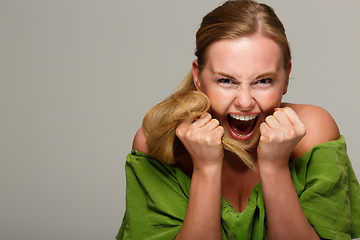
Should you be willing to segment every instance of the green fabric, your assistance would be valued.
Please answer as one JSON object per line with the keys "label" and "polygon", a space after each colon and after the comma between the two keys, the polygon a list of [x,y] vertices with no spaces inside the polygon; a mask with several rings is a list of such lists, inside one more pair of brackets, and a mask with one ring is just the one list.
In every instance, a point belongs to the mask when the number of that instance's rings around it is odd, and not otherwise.
{"label": "green fabric", "polygon": [[[310,151],[295,160],[289,165],[294,185],[305,213],[310,223],[321,237],[327,239],[348,239],[360,237],[360,188],[347,155],[344,137],[342,135],[338,140],[325,143],[316,146]],[[120,230],[116,238],[121,239],[174,239],[180,229],[186,212],[191,180],[178,168],[158,161],[141,152],[133,151],[127,157],[125,169],[126,173],[126,210]],[[223,239],[267,239],[266,228],[266,220],[264,202],[260,182],[252,191],[246,209],[240,213],[236,211],[230,203],[222,198],[222,231]]]}

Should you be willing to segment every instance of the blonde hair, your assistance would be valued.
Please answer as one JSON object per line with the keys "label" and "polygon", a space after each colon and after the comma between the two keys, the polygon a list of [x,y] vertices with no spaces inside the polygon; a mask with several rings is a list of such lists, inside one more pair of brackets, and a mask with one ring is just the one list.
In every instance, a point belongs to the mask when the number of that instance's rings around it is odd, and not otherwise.
{"label": "blonde hair", "polygon": [[[248,36],[258,33],[270,38],[278,44],[282,50],[284,67],[286,71],[291,59],[290,49],[285,33],[285,29],[272,8],[264,4],[260,4],[251,0],[229,0],[209,13],[204,17],[200,27],[196,34],[196,49],[195,54],[197,57],[199,71],[203,70],[206,60],[206,51],[212,43],[225,39],[233,39],[241,37]],[[193,79],[191,70],[181,84],[179,90],[168,98],[151,109],[144,118],[142,127],[146,137],[146,141],[150,154],[157,159],[169,164],[173,164],[177,161],[176,151],[182,144],[175,134],[177,125],[182,121],[186,119],[195,119],[210,109],[210,102],[206,95],[196,90]],[[224,148],[234,153],[250,168],[254,168],[254,164],[253,160],[247,152],[241,148],[241,143],[230,138],[223,137],[222,141]]]}
{"label": "blonde hair", "polygon": [[204,17],[200,26],[196,34],[196,49],[195,54],[198,59],[199,69],[202,69],[206,60],[206,51],[211,44],[222,39],[235,39],[241,37],[253,35],[259,33],[275,41],[280,47],[282,51],[284,67],[286,71],[289,63],[291,60],[291,55],[288,41],[285,32],[285,28],[271,7],[265,4],[260,4],[251,0],[231,0],[226,2],[209,13]]}

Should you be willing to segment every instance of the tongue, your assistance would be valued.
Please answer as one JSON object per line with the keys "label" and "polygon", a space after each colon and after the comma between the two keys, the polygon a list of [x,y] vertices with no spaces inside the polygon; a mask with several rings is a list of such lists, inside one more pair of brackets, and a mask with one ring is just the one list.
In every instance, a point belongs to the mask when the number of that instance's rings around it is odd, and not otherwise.
{"label": "tongue", "polygon": [[243,121],[237,120],[231,117],[229,117],[228,121],[233,132],[237,134],[238,135],[240,135],[244,136],[249,134],[252,130],[254,126],[256,120],[255,119],[248,121]]}

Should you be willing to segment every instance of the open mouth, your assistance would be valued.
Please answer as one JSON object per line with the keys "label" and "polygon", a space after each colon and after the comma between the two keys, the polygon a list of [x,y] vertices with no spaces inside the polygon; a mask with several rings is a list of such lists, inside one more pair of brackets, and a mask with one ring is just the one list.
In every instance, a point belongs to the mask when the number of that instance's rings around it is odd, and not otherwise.
{"label": "open mouth", "polygon": [[238,140],[246,140],[250,138],[254,133],[256,131],[254,131],[257,121],[258,118],[256,114],[250,115],[246,115],[228,114],[227,116],[229,131],[233,138],[237,139]]}

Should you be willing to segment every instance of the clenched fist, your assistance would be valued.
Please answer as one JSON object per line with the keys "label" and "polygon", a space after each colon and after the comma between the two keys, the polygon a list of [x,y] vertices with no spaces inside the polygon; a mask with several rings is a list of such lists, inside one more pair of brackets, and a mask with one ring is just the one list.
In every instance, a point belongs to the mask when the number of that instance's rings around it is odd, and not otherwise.
{"label": "clenched fist", "polygon": [[258,159],[259,163],[268,166],[277,167],[281,167],[288,166],[289,159],[292,151],[295,147],[306,134],[306,129],[304,125],[299,118],[295,111],[288,107],[283,108],[276,108],[274,114],[267,117],[264,122],[260,126],[260,131],[261,135],[259,144],[258,149]]}
{"label": "clenched fist", "polygon": [[211,114],[205,112],[199,119],[193,120],[187,120],[179,124],[176,130],[176,134],[183,144],[189,153],[193,161],[194,169],[200,169],[216,165],[221,166],[223,161],[224,153],[222,142],[222,138],[224,134],[224,130],[222,126],[219,125],[219,121],[212,118]]}

